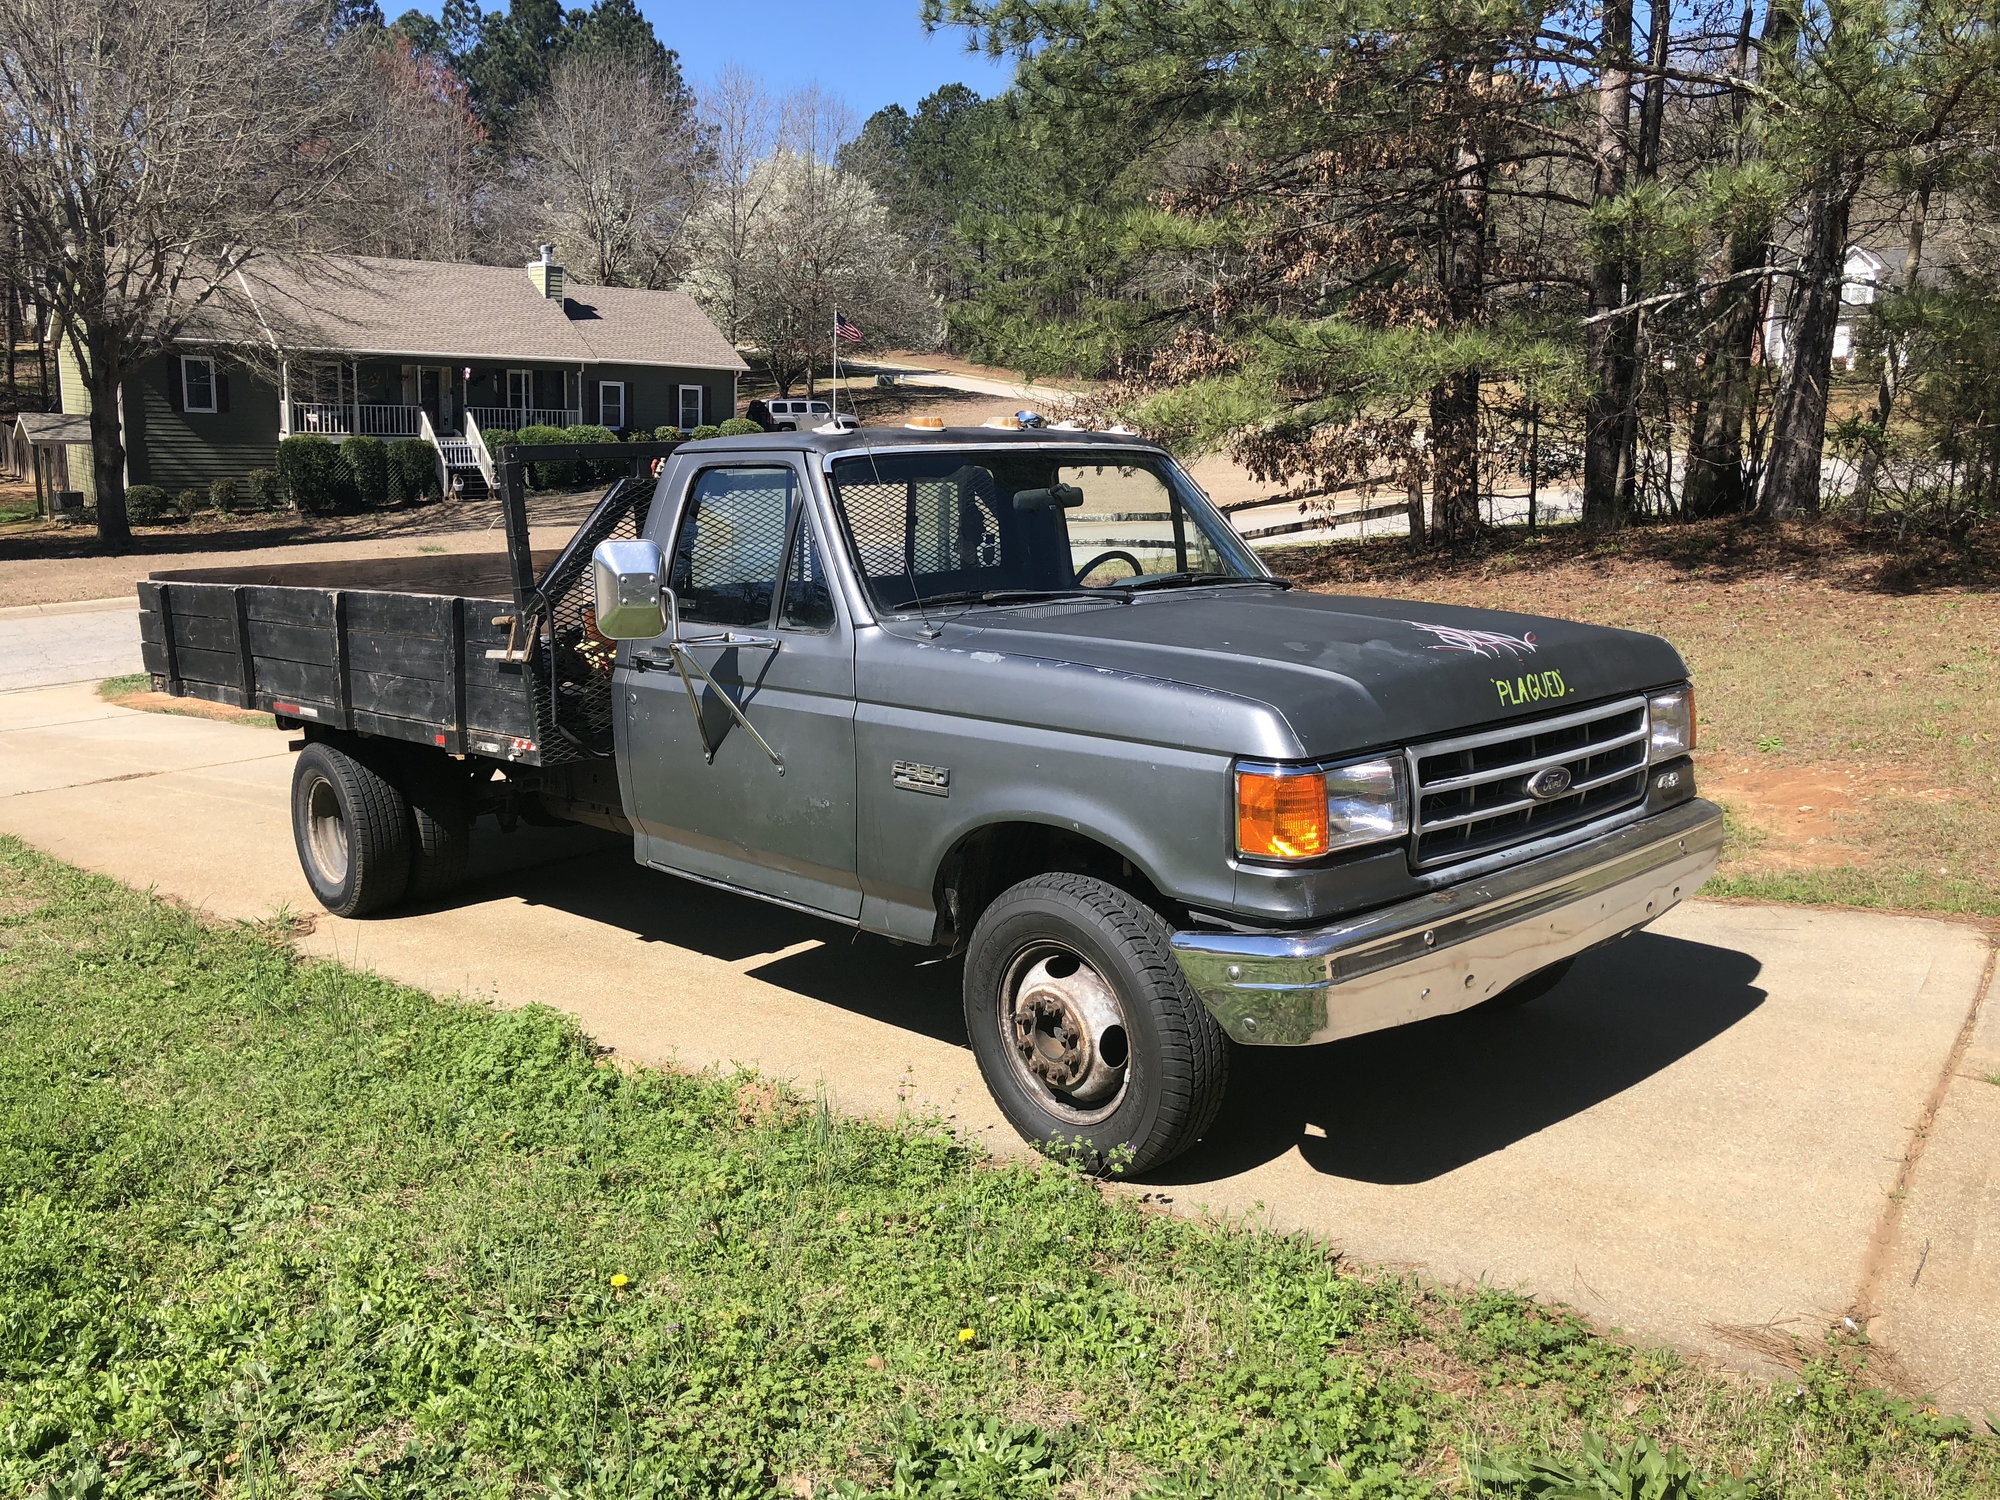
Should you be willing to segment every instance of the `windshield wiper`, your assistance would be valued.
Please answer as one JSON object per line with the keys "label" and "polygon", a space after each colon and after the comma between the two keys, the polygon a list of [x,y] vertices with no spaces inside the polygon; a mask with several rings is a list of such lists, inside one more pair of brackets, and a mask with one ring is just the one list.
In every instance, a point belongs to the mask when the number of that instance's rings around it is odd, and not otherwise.
{"label": "windshield wiper", "polygon": [[1291,579],[1194,571],[1147,576],[1128,584],[1117,585],[1123,592],[1134,593],[1144,590],[1179,587],[1237,585],[1253,584],[1283,589],[1292,588]]}
{"label": "windshield wiper", "polygon": [[961,590],[922,595],[898,607],[904,610],[959,603],[1004,604],[1028,603],[1059,599],[1088,599],[1126,603],[1131,602],[1119,592],[1107,589],[1073,588]]}

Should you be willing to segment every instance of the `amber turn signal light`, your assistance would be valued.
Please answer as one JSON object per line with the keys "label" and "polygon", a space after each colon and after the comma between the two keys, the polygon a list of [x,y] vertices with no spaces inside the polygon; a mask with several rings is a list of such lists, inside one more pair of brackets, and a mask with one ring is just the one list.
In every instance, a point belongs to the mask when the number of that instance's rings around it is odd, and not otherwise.
{"label": "amber turn signal light", "polygon": [[1260,858],[1301,859],[1325,854],[1330,847],[1326,782],[1322,772],[1278,774],[1241,770],[1237,774],[1237,843],[1240,854]]}

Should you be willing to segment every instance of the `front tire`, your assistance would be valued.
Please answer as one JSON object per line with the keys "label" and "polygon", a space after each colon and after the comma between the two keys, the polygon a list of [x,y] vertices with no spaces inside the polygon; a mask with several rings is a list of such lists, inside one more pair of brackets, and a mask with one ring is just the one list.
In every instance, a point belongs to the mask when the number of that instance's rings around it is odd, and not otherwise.
{"label": "front tire", "polygon": [[412,813],[407,798],[390,779],[344,750],[316,741],[301,750],[293,773],[292,812],[296,849],[306,878],[320,904],[335,915],[357,917],[380,911],[402,899],[410,882]]}
{"label": "front tire", "polygon": [[1142,1172],[1187,1151],[1211,1125],[1223,1101],[1227,1076],[1226,1036],[1186,982],[1169,944],[1170,930],[1158,913],[1110,883],[1080,874],[1054,872],[1024,881],[1004,891],[980,917],[968,945],[964,986],[965,1015],[971,1044],[987,1086],[1009,1121],[1028,1141],[1093,1173]]}

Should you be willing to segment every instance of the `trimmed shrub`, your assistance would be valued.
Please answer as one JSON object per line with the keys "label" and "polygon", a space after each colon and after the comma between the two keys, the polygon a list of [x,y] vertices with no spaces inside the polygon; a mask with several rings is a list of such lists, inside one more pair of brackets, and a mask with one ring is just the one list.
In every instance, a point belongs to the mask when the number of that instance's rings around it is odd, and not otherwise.
{"label": "trimmed shrub", "polygon": [[169,513],[172,503],[168,492],[159,486],[140,484],[128,486],[125,493],[128,521],[139,524],[157,523]]}
{"label": "trimmed shrub", "polygon": [[387,504],[397,506],[418,504],[428,499],[442,498],[442,491],[435,452],[429,443],[417,438],[400,438],[387,443],[384,454]]}
{"label": "trimmed shrub", "polygon": [[219,478],[210,484],[208,494],[208,501],[211,508],[223,515],[233,514],[241,508],[241,495],[239,483],[235,478]]}
{"label": "trimmed shrub", "polygon": [[710,424],[704,424],[693,429],[689,434],[690,440],[702,440],[721,436],[721,429],[718,425]]}
{"label": "trimmed shrub", "polygon": [[686,441],[688,435],[685,430],[677,426],[668,425],[656,428],[653,434],[653,440],[661,442],[679,442]]}
{"label": "trimmed shrub", "polygon": [[174,510],[181,516],[190,517],[200,512],[206,503],[206,496],[203,491],[193,488],[188,488],[178,492],[175,498]]}
{"label": "trimmed shrub", "polygon": [[[574,489],[587,481],[587,474],[579,473],[579,465],[568,460],[533,464],[528,479],[529,487],[539,489]],[[524,445],[559,444],[571,441],[567,429],[545,425],[531,425],[521,429],[515,434],[517,443]]]}
{"label": "trimmed shrub", "polygon": [[350,502],[353,494],[352,475],[332,441],[318,434],[295,434],[280,441],[276,468],[283,491],[294,508],[306,514],[328,514]]}
{"label": "trimmed shrub", "polygon": [[496,429],[482,429],[481,436],[489,454],[497,460],[500,448],[521,441],[516,430],[495,428]]}
{"label": "trimmed shrub", "polygon": [[278,509],[284,502],[277,473],[268,467],[250,470],[244,482],[248,503],[253,509],[266,510]]}
{"label": "trimmed shrub", "polygon": [[340,454],[350,473],[359,504],[365,511],[385,508],[389,502],[389,490],[386,453],[381,439],[372,436],[354,435],[345,438],[340,445]]}
{"label": "trimmed shrub", "polygon": [[732,417],[719,424],[717,431],[722,436],[755,435],[763,430],[756,422],[740,417]]}
{"label": "trimmed shrub", "polygon": [[[575,443],[604,444],[616,443],[620,440],[614,431],[600,425],[577,425],[566,429],[566,440]],[[629,470],[629,463],[621,463],[615,460],[601,460],[588,463],[578,463],[578,469],[583,476],[602,482],[621,477]]]}

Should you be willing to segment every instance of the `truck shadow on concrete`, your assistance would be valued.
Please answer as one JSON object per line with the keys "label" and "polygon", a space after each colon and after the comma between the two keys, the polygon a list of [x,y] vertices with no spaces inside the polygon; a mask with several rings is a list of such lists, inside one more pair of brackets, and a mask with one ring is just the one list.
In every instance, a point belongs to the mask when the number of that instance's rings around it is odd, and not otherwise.
{"label": "truck shadow on concrete", "polygon": [[[741,967],[752,978],[955,1046],[967,1045],[961,1010],[959,962],[807,915],[634,865],[629,838],[579,829],[552,831],[571,854],[528,867],[502,870],[481,862],[474,865],[477,876],[492,876],[491,890],[628,931],[645,942],[660,942],[738,966],[760,955],[771,955],[767,962]],[[473,899],[488,892],[469,888]]]}
{"label": "truck shadow on concrete", "polygon": [[[1644,932],[1580,959],[1571,975],[1548,995],[1519,1010],[1466,1013],[1312,1048],[1235,1048],[1228,1102],[1204,1142],[1188,1155],[1143,1176],[1149,1184],[1190,1185],[1231,1176],[1297,1149],[1309,1165],[1330,1176],[1387,1185],[1410,1185],[1439,1177],[1598,1104],[1689,1056],[1762,1004],[1758,961],[1742,952]],[[960,1007],[961,964],[759,901],[632,866],[629,840],[585,830],[564,830],[549,836],[544,863],[503,870],[474,865],[496,890],[725,962],[770,985],[952,1045],[967,1045]]]}
{"label": "truck shadow on concrete", "polygon": [[1239,1048],[1233,1053],[1229,1097],[1216,1124],[1195,1151],[1145,1176],[1150,1183],[1190,1185],[1232,1176],[1297,1148],[1307,1164],[1326,1175],[1384,1185],[1409,1185],[1435,1179],[1604,1101],[1687,1057],[1755,1010],[1766,997],[1753,983],[1762,966],[1745,953],[1652,933],[1642,933],[1580,959],[1570,975],[1545,997],[1518,1009],[1456,1015],[1312,1048]]}

